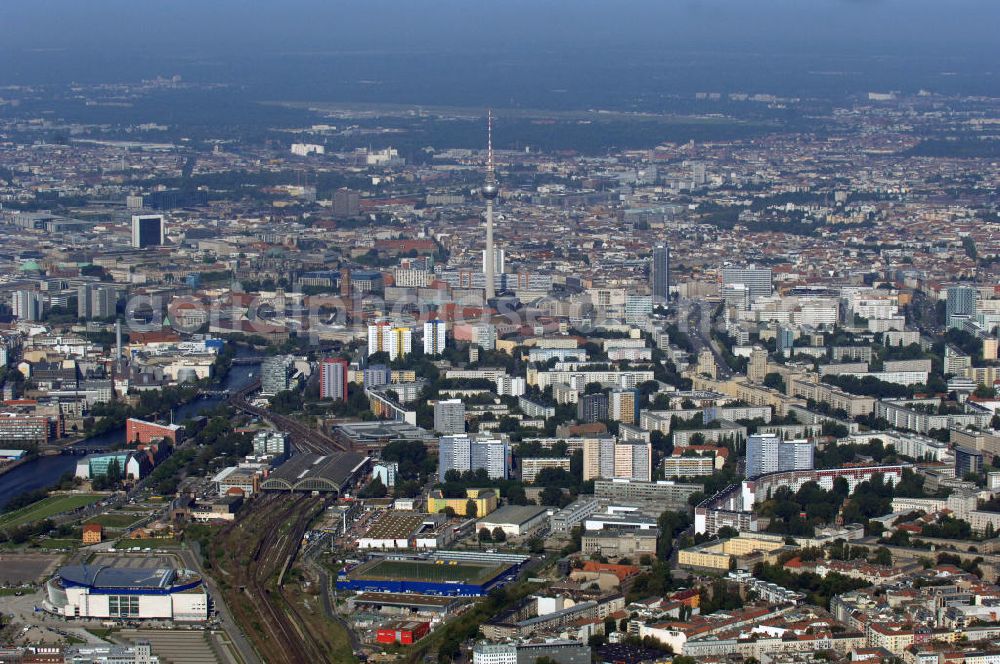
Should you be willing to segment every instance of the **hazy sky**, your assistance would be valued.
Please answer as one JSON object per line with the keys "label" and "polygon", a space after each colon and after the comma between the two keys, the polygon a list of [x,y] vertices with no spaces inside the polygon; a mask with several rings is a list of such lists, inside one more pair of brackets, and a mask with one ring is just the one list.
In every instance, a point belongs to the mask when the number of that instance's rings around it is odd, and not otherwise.
{"label": "hazy sky", "polygon": [[833,49],[848,47],[873,53],[913,49],[917,52],[997,52],[996,30],[1000,23],[1000,2],[991,0],[343,0],[5,0],[0,5],[0,43],[9,48],[164,48],[175,52],[196,48],[218,53],[233,49],[396,49],[456,47],[477,49],[488,48],[604,45],[654,47],[674,45],[686,48]]}
{"label": "hazy sky", "polygon": [[[425,103],[467,87],[467,98],[492,102],[549,103],[535,94],[568,87],[575,93],[601,91],[593,103],[611,103],[616,97],[640,97],[647,81],[666,90],[735,89],[743,84],[762,90],[815,92],[818,72],[847,73],[840,90],[945,88],[982,94],[1000,90],[1000,72],[994,82],[993,71],[1000,62],[1000,0],[203,0],[0,0],[0,83],[113,82],[180,73],[188,80],[239,84],[258,98],[363,99],[369,78],[382,85],[378,100]],[[495,89],[496,99],[482,99]]]}

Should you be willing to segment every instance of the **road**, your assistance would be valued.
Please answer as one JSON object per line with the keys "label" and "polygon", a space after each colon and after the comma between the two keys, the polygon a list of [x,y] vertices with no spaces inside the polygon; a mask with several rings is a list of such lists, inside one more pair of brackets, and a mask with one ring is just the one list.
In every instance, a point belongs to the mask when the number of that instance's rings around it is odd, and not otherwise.
{"label": "road", "polygon": [[712,317],[711,312],[706,311],[701,301],[682,299],[678,301],[677,325],[680,331],[688,335],[694,348],[695,357],[704,348],[709,348],[714,355],[717,367],[717,375],[720,380],[727,380],[733,376],[732,370],[725,361],[718,343],[712,337]]}
{"label": "road", "polygon": [[305,562],[316,573],[322,588],[322,601],[325,612],[330,619],[336,621],[345,630],[348,635],[353,653],[358,653],[364,646],[354,631],[336,610],[335,603],[331,598],[332,583],[330,575],[327,569],[314,559],[322,547],[310,545],[304,556]]}

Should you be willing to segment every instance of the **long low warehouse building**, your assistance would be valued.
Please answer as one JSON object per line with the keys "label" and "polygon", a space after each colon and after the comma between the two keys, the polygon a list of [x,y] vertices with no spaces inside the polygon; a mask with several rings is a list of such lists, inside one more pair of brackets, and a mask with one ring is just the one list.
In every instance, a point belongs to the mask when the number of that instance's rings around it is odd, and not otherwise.
{"label": "long low warehouse building", "polygon": [[518,537],[523,536],[548,523],[549,513],[549,508],[534,506],[519,506],[509,505],[500,508],[484,518],[479,520],[476,525],[477,530],[485,528],[491,531],[497,528],[502,529],[507,537]]}
{"label": "long low warehouse building", "polygon": [[400,557],[389,559],[378,558],[344,571],[338,577],[336,585],[338,590],[347,590],[359,592],[412,593],[427,595],[474,596],[484,596],[493,588],[516,579],[519,567],[505,562],[485,561],[409,558]]}

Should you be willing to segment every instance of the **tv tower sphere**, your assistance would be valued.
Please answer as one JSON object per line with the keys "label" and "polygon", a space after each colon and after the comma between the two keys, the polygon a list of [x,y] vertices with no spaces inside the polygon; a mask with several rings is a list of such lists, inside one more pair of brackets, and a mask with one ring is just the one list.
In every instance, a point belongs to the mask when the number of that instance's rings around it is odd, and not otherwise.
{"label": "tv tower sphere", "polygon": [[494,181],[487,181],[480,189],[480,194],[484,199],[491,200],[495,200],[499,194],[499,185]]}

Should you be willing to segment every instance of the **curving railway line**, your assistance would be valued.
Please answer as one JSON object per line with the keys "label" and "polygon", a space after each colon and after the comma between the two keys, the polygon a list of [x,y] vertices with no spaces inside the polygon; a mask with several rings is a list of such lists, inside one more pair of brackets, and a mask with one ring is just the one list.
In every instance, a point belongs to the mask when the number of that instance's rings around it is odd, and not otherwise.
{"label": "curving railway line", "polygon": [[230,396],[229,404],[242,411],[268,421],[281,430],[291,434],[293,445],[302,451],[320,454],[329,454],[333,452],[349,451],[347,446],[294,419],[273,412],[267,409],[252,405],[248,400],[248,396],[260,388],[260,380],[246,386]]}

